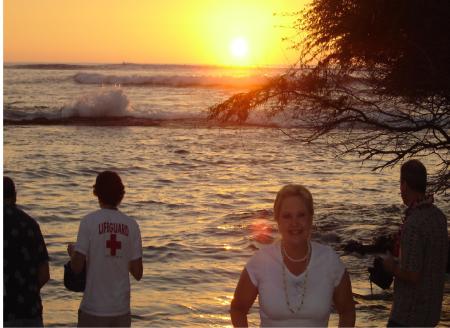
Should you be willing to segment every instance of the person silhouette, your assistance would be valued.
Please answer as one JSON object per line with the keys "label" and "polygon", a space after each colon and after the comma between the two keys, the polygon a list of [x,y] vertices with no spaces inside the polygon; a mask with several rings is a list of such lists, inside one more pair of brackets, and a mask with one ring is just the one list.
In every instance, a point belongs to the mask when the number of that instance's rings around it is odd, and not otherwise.
{"label": "person silhouette", "polygon": [[42,314],[43,308],[39,290],[50,280],[49,265],[49,258],[45,242],[38,223],[16,205],[17,194],[14,182],[10,177],[4,176],[3,191],[3,215],[4,233],[3,237],[4,257],[3,261],[4,269],[4,295],[3,326],[8,327],[43,327],[43,318]]}
{"label": "person silhouette", "polygon": [[70,264],[72,270],[76,273],[80,273],[86,265],[87,269],[86,285],[78,314],[78,327],[131,327],[130,300],[130,287],[129,272],[137,280],[141,279],[143,274],[142,253],[142,244],[139,226],[135,220],[122,213],[117,208],[124,197],[125,189],[118,174],[111,171],[104,171],[97,176],[93,192],[98,199],[100,209],[85,216],[80,223],[76,244],[69,243],[67,250],[71,258]]}
{"label": "person silhouette", "polygon": [[394,292],[393,303],[387,327],[417,326],[415,327],[436,326],[440,320],[445,280],[446,264],[448,257],[448,233],[446,216],[433,203],[433,197],[426,197],[427,173],[425,166],[419,160],[410,160],[401,165],[400,176],[400,189],[402,200],[407,207],[403,224],[400,232],[399,255],[398,262],[391,256],[386,257],[383,262],[384,269],[394,275]]}

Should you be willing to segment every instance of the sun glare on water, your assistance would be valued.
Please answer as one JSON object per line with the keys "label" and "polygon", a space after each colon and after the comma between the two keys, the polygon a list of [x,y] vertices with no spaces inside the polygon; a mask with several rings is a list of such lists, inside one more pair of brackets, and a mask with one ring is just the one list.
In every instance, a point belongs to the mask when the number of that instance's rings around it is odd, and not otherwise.
{"label": "sun glare on water", "polygon": [[231,41],[230,46],[230,52],[233,57],[237,59],[244,59],[247,57],[248,53],[248,43],[246,39],[242,37],[236,37]]}

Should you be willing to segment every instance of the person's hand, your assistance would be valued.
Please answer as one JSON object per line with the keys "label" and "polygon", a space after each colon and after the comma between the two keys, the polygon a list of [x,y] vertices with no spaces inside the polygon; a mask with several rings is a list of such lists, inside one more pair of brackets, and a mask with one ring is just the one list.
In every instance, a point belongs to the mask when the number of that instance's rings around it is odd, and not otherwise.
{"label": "person's hand", "polygon": [[70,242],[69,244],[68,242],[67,248],[67,252],[70,257],[72,257],[72,255],[74,251],[74,247],[75,247],[74,243]]}
{"label": "person's hand", "polygon": [[393,273],[396,265],[396,263],[394,259],[390,253],[387,254],[387,255],[383,257],[383,268],[388,272]]}

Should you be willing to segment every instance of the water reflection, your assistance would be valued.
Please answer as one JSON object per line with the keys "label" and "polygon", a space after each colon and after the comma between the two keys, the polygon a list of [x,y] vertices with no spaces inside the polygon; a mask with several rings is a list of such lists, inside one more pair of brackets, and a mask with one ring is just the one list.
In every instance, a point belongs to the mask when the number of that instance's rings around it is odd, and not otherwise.
{"label": "water reflection", "polygon": [[[294,181],[310,187],[315,199],[316,207],[314,238],[338,249],[348,240],[357,239],[366,243],[400,223],[401,211],[397,171],[370,172],[356,160],[336,160],[329,152],[296,145],[276,130],[247,128],[240,130],[225,129],[141,128],[15,127],[6,126],[4,134],[4,173],[14,177],[19,190],[19,203],[26,205],[26,210],[38,220],[48,245],[52,280],[43,289],[44,319],[46,326],[75,326],[81,295],[65,290],[62,283],[63,273],[62,266],[67,261],[66,243],[75,240],[80,218],[98,206],[92,194],[92,186],[97,171],[115,168],[123,178],[127,191],[121,209],[140,223],[144,248],[144,276],[141,282],[132,281],[131,302],[134,326],[229,326],[228,309],[240,271],[257,247],[273,241],[278,236],[272,216],[273,199],[280,186]],[[370,256],[345,255],[340,251],[351,275],[357,306],[357,326],[382,326],[386,324],[391,302],[391,291],[384,292],[374,287],[374,297],[370,296],[367,269],[372,260]],[[447,279],[442,326],[450,325],[450,283]],[[250,324],[259,325],[258,309],[255,304],[249,317]],[[438,199],[438,204],[448,214],[450,210],[448,201]],[[332,315],[329,325],[337,325],[337,317]]]}

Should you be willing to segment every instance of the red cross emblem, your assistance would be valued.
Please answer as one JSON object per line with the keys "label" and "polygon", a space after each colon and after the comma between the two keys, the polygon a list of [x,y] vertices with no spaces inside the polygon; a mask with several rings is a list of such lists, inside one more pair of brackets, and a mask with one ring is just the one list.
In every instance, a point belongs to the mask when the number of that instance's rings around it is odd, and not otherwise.
{"label": "red cross emblem", "polygon": [[111,256],[115,256],[116,255],[116,251],[117,249],[121,249],[121,242],[116,240],[116,234],[111,234],[110,236],[110,240],[107,240],[106,243],[106,247],[109,248],[110,248],[110,254]]}

